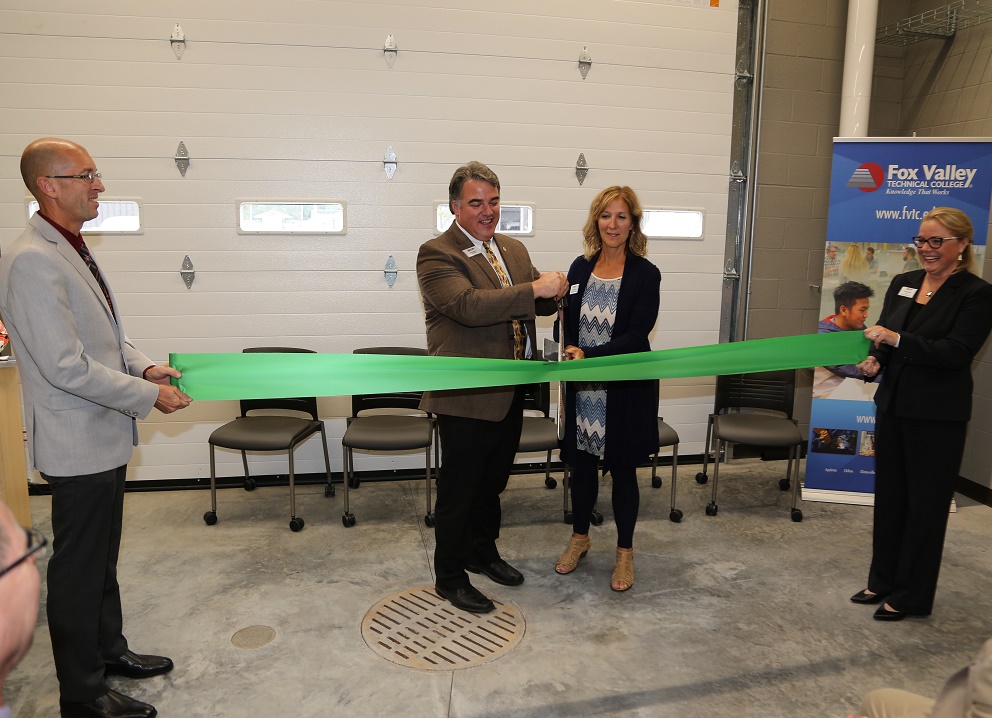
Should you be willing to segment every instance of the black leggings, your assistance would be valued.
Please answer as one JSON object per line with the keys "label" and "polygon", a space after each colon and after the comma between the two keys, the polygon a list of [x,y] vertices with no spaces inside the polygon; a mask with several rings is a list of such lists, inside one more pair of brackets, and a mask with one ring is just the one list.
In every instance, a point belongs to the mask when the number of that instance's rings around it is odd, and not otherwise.
{"label": "black leggings", "polygon": [[[582,535],[588,534],[591,514],[596,503],[599,485],[599,458],[586,452],[579,450],[575,462],[570,467],[570,486],[573,516],[573,532]],[[617,530],[617,545],[621,548],[632,548],[633,534],[639,507],[639,491],[637,483],[635,467],[614,467],[609,470],[613,481],[612,504]]]}

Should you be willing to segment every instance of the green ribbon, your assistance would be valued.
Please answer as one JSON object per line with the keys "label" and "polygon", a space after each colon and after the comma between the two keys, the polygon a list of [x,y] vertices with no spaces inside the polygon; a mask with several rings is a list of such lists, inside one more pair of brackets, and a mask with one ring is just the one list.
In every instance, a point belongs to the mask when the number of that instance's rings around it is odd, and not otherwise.
{"label": "green ribbon", "polygon": [[309,396],[335,396],[381,392],[440,390],[564,381],[644,380],[719,375],[858,363],[866,357],[870,342],[859,331],[851,331],[766,339],[585,359],[565,362],[525,361],[474,358],[357,354],[277,353],[170,353],[170,365],[182,372],[182,378],[171,381],[195,400],[230,400]]}

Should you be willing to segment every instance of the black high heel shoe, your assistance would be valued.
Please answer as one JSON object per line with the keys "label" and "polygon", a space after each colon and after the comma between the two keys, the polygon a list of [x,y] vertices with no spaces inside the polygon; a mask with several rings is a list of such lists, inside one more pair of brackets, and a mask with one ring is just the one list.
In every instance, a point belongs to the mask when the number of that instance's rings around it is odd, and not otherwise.
{"label": "black high heel shoe", "polygon": [[877,593],[870,593],[867,588],[850,597],[850,601],[860,604],[876,604],[882,602],[884,595]]}
{"label": "black high heel shoe", "polygon": [[904,619],[907,614],[901,611],[893,609],[891,610],[887,609],[884,604],[877,609],[873,615],[874,620],[887,621],[899,621]]}

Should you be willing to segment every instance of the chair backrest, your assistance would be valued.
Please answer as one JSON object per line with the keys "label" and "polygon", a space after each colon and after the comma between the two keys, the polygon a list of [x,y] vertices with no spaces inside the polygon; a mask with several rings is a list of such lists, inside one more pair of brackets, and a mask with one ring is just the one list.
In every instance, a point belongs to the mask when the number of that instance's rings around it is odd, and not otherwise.
{"label": "chair backrest", "polygon": [[[241,415],[247,416],[249,412],[256,410],[289,410],[309,414],[314,421],[319,421],[316,397],[297,397],[293,398],[251,399],[240,401]],[[289,347],[251,347],[243,349],[243,353],[314,353],[313,350]]]}
{"label": "chair backrest", "polygon": [[[357,417],[361,411],[376,409],[391,409],[418,410],[422,395],[421,390],[411,392],[381,392],[352,395],[352,416]],[[428,350],[421,348],[394,346],[356,348],[353,354],[376,354],[410,356],[428,356]]]}
{"label": "chair backrest", "polygon": [[539,412],[546,417],[550,417],[550,384],[546,382],[525,385],[524,403],[523,407],[524,411],[535,411]]}
{"label": "chair backrest", "polygon": [[796,377],[796,370],[783,370],[779,371],[717,376],[714,413],[719,414],[728,409],[739,408],[751,408],[769,410],[779,412],[791,419],[793,414]]}

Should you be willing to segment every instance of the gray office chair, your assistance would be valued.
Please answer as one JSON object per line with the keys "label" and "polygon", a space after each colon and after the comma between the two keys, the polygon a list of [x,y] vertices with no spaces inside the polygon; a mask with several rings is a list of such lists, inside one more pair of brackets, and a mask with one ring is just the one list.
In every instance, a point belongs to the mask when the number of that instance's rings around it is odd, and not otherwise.
{"label": "gray office chair", "polygon": [[557,423],[550,416],[550,385],[546,382],[525,386],[524,411],[540,412],[541,416],[524,414],[518,453],[524,453],[541,451],[546,452],[545,473],[545,486],[549,489],[557,488],[558,483],[550,474],[551,470],[552,452],[559,447]]}
{"label": "gray office chair", "polygon": [[671,504],[669,517],[671,521],[677,523],[683,519],[683,512],[676,507],[677,478],[678,462],[678,450],[680,439],[676,430],[659,417],[658,421],[659,437],[659,448],[654,454],[652,460],[652,488],[661,488],[662,480],[657,474],[658,456],[662,448],[672,447]]}
{"label": "gray office chair", "polygon": [[[426,469],[425,473],[426,501],[425,525],[433,527],[431,446],[438,447],[434,439],[437,424],[429,413],[409,414],[412,410],[418,412],[422,392],[385,392],[352,396],[352,416],[347,419],[347,427],[342,440],[344,479],[344,511],[342,519],[344,527],[353,527],[357,521],[350,509],[350,489],[357,489],[361,484],[354,474],[354,450],[373,451],[407,451],[418,449],[425,449]],[[406,347],[371,347],[354,350],[354,354],[374,354],[426,356],[426,349]],[[371,410],[396,410],[404,413],[361,414]]]}
{"label": "gray office chair", "polygon": [[[786,477],[779,481],[779,488],[784,491],[792,488],[791,519],[796,522],[802,521],[803,515],[798,505],[800,451],[806,441],[792,416],[795,390],[795,370],[781,371],[717,376],[714,413],[709,416],[702,471],[695,476],[698,483],[704,484],[708,481],[707,470],[711,437],[713,442],[714,472],[711,500],[706,509],[707,516],[716,516],[718,511],[717,494],[720,458],[728,443],[773,448],[789,448]],[[770,415],[766,413],[740,413],[741,408],[775,412],[780,415]]]}
{"label": "gray office chair", "polygon": [[[248,451],[270,452],[287,451],[289,465],[290,527],[293,532],[299,532],[305,525],[304,519],[296,514],[295,501],[295,474],[294,459],[296,447],[319,431],[321,436],[327,480],[325,496],[334,496],[324,423],[319,419],[315,397],[264,399],[241,400],[241,416],[213,431],[209,437],[210,457],[211,510],[204,513],[203,519],[208,526],[217,523],[215,447],[240,450],[245,474],[244,487],[248,492],[256,488],[256,480],[250,477],[247,456]],[[256,347],[243,349],[244,353],[312,353],[311,350],[283,347]],[[309,419],[282,415],[249,415],[252,411],[288,410],[309,415]]]}

